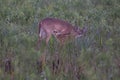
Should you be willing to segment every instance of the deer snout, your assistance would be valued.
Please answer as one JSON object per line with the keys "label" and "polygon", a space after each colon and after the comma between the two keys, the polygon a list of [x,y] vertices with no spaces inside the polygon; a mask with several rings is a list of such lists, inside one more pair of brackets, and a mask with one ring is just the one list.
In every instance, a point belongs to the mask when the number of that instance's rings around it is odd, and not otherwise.
{"label": "deer snout", "polygon": [[83,34],[79,34],[74,38],[78,38],[83,36]]}

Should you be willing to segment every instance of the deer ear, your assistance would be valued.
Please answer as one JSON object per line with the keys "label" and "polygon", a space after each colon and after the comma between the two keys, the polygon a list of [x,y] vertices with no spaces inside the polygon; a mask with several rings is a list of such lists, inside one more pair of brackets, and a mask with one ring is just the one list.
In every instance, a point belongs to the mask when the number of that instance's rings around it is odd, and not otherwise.
{"label": "deer ear", "polygon": [[84,34],[85,33],[87,32],[87,27],[83,27],[82,29]]}
{"label": "deer ear", "polygon": [[76,25],[74,28],[75,31],[78,31],[78,27]]}

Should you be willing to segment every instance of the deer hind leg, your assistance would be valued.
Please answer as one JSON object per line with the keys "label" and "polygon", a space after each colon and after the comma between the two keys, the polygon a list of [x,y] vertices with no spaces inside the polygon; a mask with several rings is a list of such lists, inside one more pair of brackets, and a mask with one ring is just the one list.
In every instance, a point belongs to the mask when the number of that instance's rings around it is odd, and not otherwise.
{"label": "deer hind leg", "polygon": [[37,44],[37,49],[38,49],[42,40],[47,38],[47,33],[42,27],[39,34],[39,38]]}
{"label": "deer hind leg", "polygon": [[47,34],[46,42],[47,46],[50,39],[51,35],[52,34]]}
{"label": "deer hind leg", "polygon": [[37,45],[36,47],[37,51],[40,47],[41,38],[39,36],[39,38],[36,45]]}

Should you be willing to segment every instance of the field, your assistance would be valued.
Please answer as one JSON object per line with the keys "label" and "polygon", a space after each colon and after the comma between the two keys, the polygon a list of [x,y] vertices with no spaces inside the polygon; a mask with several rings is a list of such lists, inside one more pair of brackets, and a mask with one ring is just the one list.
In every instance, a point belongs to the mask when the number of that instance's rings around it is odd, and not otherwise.
{"label": "field", "polygon": [[[0,80],[120,80],[120,0],[0,0]],[[81,28],[85,26],[87,27],[87,31],[86,35],[80,38],[75,39],[71,42],[68,43],[61,48],[60,45],[54,37],[54,35],[50,40],[47,47],[44,40],[43,40],[38,50],[36,49],[38,38],[38,24],[43,18],[50,17],[65,20],[72,24]]]}

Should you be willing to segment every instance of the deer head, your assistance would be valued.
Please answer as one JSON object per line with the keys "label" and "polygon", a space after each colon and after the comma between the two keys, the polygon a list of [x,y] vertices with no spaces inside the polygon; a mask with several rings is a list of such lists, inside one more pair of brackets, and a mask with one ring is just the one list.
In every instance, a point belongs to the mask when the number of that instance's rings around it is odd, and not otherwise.
{"label": "deer head", "polygon": [[81,30],[79,27],[74,27],[74,31],[76,32],[75,38],[81,37],[85,35],[87,31],[87,27],[83,27]]}

